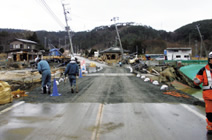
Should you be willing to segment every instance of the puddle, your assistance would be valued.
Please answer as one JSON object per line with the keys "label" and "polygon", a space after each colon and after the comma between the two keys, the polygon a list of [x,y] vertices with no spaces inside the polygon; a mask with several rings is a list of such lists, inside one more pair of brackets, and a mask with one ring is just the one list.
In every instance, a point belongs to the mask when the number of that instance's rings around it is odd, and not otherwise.
{"label": "puddle", "polygon": [[1,137],[1,138],[9,140],[14,140],[12,139],[16,140],[21,139],[19,140],[24,139],[33,132],[35,128],[28,127],[24,127],[22,128],[18,128],[10,129],[5,132],[4,133]]}

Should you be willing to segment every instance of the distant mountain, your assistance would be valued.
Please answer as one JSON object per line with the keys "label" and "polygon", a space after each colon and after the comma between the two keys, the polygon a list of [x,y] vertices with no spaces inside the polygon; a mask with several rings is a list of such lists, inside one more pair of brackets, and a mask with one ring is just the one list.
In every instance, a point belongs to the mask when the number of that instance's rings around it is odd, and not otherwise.
{"label": "distant mountain", "polygon": [[[197,21],[190,24],[185,25],[179,28],[173,32],[167,32],[163,30],[156,30],[149,26],[137,25],[131,22],[129,23],[119,23],[118,26],[123,48],[132,51],[130,52],[134,52],[137,50],[139,54],[148,53],[163,53],[164,49],[172,47],[190,47],[198,51],[193,51],[193,55],[199,52],[200,38],[196,25],[198,25],[200,30],[203,37],[204,48],[208,51],[212,51],[212,48],[209,47],[212,46],[212,20],[204,20],[200,21]],[[97,27],[90,31],[76,32],[72,33],[72,40],[75,51],[84,51],[90,49],[95,49],[102,50],[108,48],[112,46],[120,46],[116,36],[115,25],[109,26],[103,26]],[[46,47],[51,44],[55,47],[59,47],[67,45],[69,41],[67,36],[67,32],[63,31],[64,32],[54,32],[40,31],[36,31],[37,37],[41,45],[41,48]],[[5,45],[5,33],[8,39],[10,34],[14,37],[31,38],[34,32],[16,29],[0,29],[0,51],[1,47]],[[206,53],[202,55],[208,55]]]}
{"label": "distant mountain", "polygon": [[212,19],[207,19],[209,20],[203,20],[194,22],[190,24],[185,25],[174,31],[176,37],[176,41],[181,42],[188,42],[193,46],[193,50],[197,51],[196,50],[197,47],[198,49],[199,52],[200,44],[200,40],[201,42],[200,36],[198,32],[197,27],[198,25],[201,35],[202,35],[203,43],[203,55],[206,56],[208,55],[208,52],[212,51]]}
{"label": "distant mountain", "polygon": [[13,33],[21,32],[25,32],[27,30],[17,29],[1,29],[0,27],[0,32],[4,32]]}
{"label": "distant mountain", "polygon": [[198,26],[202,35],[203,35],[203,39],[206,40],[211,40],[212,38],[212,19],[208,19],[210,20],[205,20],[194,22],[190,24],[185,25],[174,31],[177,35],[177,39],[180,40],[189,41],[189,36],[191,40],[199,40],[200,38],[200,37],[198,33],[197,27],[195,26]]}

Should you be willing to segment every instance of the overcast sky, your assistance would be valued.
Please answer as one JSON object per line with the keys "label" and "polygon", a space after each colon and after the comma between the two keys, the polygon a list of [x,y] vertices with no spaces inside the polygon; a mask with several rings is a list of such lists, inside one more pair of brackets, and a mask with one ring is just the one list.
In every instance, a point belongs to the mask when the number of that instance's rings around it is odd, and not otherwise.
{"label": "overcast sky", "polygon": [[[114,17],[119,17],[119,22],[133,22],[144,25],[150,26],[155,29],[160,30],[173,31],[178,28],[185,25],[196,21],[208,19],[212,19],[212,0],[63,0],[63,3],[70,4],[65,6],[69,13],[69,21],[68,23],[71,29],[76,32],[79,31],[91,30],[96,27],[114,24],[114,22],[109,21]],[[39,30],[54,31],[63,31],[66,24],[65,19],[63,12],[63,8],[60,0],[1,0],[0,5],[0,28],[4,28],[25,29],[35,31]],[[56,17],[50,14],[45,6],[45,2],[47,5],[56,16]]]}

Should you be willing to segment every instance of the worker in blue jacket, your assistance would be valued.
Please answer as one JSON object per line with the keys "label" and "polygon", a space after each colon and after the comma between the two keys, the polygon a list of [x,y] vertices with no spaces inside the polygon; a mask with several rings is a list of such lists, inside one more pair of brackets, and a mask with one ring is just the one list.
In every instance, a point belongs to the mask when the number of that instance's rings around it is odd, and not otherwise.
{"label": "worker in blue jacket", "polygon": [[45,60],[41,60],[38,56],[36,59],[35,57],[35,61],[37,64],[37,68],[40,74],[42,74],[42,82],[43,94],[46,94],[48,91],[48,94],[51,94],[51,89],[50,91],[51,87],[51,72],[50,67],[47,61]]}
{"label": "worker in blue jacket", "polygon": [[68,76],[71,88],[71,93],[74,93],[74,89],[76,89],[76,93],[78,93],[78,89],[76,87],[76,79],[77,77],[75,76],[79,76],[79,68],[77,63],[76,62],[75,57],[71,57],[71,61],[70,62],[67,66],[65,70],[65,77],[68,73]]}

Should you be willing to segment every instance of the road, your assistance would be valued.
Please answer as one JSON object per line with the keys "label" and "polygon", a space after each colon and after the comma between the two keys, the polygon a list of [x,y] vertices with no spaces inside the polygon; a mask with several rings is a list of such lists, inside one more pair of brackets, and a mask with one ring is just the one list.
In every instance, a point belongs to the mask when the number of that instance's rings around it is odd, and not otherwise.
{"label": "road", "polygon": [[62,96],[55,96],[51,97],[47,95],[41,95],[39,87],[31,91],[28,97],[23,98],[12,107],[0,112],[0,140],[15,140],[19,139],[24,140],[111,140],[138,140],[142,139],[149,140],[177,140],[181,139],[186,140],[201,140],[212,139],[207,135],[205,118],[204,107],[193,105],[198,100],[189,95],[189,98],[177,97],[166,95],[160,90],[160,86],[155,86],[149,82],[145,82],[129,72],[129,70],[122,67],[104,67],[103,70],[96,73],[92,73],[82,78],[78,79],[79,93],[75,94],[70,94],[70,88],[68,83],[61,83],[57,86],[58,92]]}

